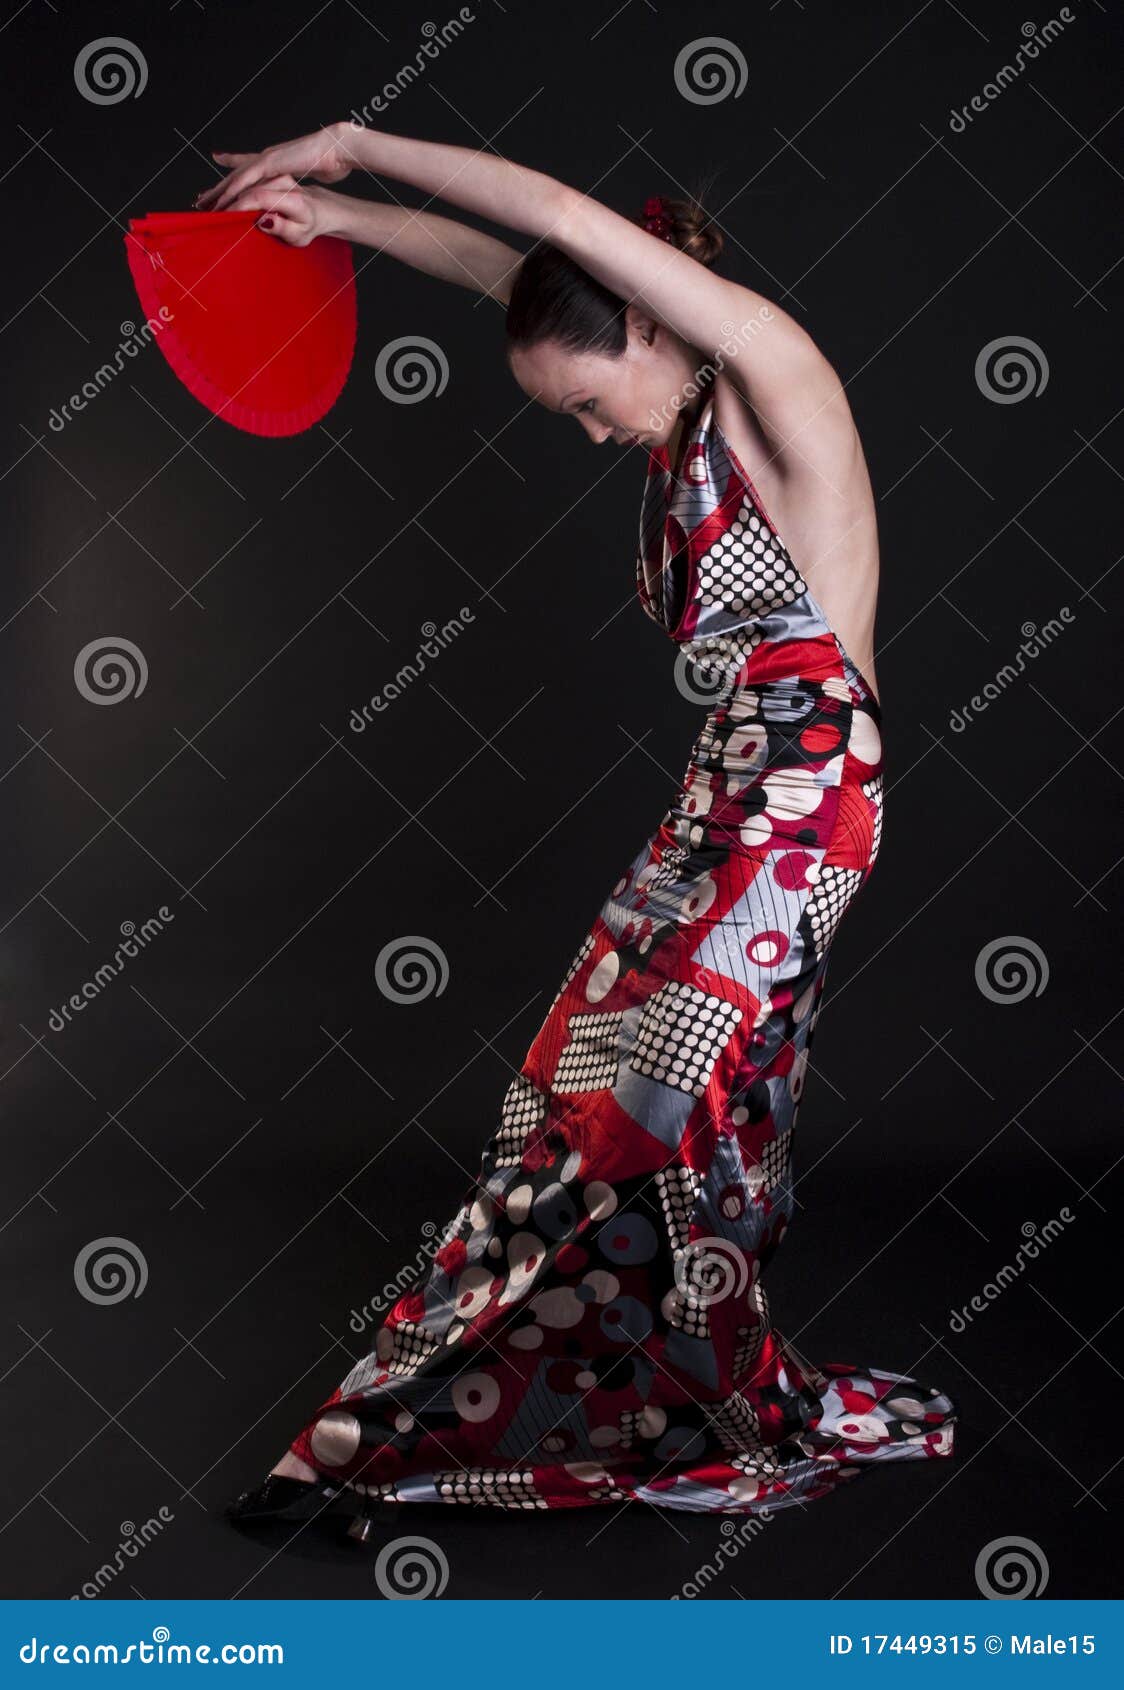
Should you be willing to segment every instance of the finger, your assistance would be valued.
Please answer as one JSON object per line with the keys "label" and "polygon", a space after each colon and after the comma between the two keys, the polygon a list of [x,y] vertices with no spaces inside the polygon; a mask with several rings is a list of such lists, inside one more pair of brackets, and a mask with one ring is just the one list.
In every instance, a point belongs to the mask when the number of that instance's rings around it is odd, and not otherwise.
{"label": "finger", "polygon": [[274,174],[264,176],[258,184],[259,188],[265,188],[283,190],[294,189],[298,187],[297,179],[288,172],[279,172]]}
{"label": "finger", "polygon": [[229,209],[240,211],[258,210],[265,212],[278,211],[290,216],[300,216],[304,205],[302,190],[294,184],[290,189],[278,189],[269,181],[242,193]]}
{"label": "finger", "polygon": [[196,195],[193,203],[197,208],[202,209],[212,205],[231,179],[229,173]]}
{"label": "finger", "polygon": [[252,154],[240,154],[214,152],[211,156],[215,161],[228,167],[225,174],[195,197],[194,203],[200,207],[215,199],[236,169],[241,169],[252,163],[258,155]]}
{"label": "finger", "polygon": [[[236,197],[245,191],[247,183],[257,179],[243,169],[232,173],[197,196],[193,202],[196,209],[220,208],[233,209],[232,203],[222,197],[231,189]],[[281,173],[271,177],[261,176],[262,181],[268,180],[280,186],[296,187],[296,179],[289,174]],[[267,167],[258,159],[258,168],[263,171]]]}
{"label": "finger", "polygon": [[234,171],[219,187],[219,192],[211,203],[211,209],[220,210],[227,208],[231,200],[247,188],[253,186],[268,175],[267,167],[258,162]]}
{"label": "finger", "polygon": [[259,220],[258,225],[263,231],[289,245],[307,245],[311,237],[311,229],[307,223],[274,210],[268,212]]}

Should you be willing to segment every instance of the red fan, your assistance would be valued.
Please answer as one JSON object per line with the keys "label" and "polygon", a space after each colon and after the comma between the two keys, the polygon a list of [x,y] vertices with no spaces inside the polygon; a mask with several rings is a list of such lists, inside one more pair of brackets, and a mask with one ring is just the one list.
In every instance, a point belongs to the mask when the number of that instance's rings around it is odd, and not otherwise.
{"label": "red fan", "polygon": [[285,436],[307,429],[327,412],[343,388],[352,361],[356,335],[356,288],[350,243],[322,235],[303,248],[288,246],[257,228],[258,211],[156,213],[133,221],[125,238],[129,265],[146,318],[154,321],[155,338],[172,368],[192,394],[226,422],[261,436]]}

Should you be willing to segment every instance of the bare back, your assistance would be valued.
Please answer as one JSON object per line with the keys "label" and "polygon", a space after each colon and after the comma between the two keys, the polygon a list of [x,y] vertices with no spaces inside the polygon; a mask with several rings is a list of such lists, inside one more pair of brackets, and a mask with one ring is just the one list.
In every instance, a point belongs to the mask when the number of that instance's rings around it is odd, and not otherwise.
{"label": "bare back", "polygon": [[874,669],[874,632],[879,574],[879,553],[874,499],[865,457],[855,430],[851,439],[840,441],[834,423],[821,429],[815,416],[783,451],[772,443],[756,413],[732,382],[720,371],[714,385],[715,414],[721,428],[772,515],[794,560],[843,644],[877,696],[878,687]]}

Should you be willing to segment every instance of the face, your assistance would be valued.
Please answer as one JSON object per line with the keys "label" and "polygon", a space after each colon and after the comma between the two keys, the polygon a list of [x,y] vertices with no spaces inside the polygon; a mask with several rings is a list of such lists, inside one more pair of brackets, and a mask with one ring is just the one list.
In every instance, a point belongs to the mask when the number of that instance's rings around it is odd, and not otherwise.
{"label": "face", "polygon": [[629,306],[625,321],[627,344],[622,356],[571,352],[550,341],[512,349],[508,362],[517,382],[528,396],[561,415],[574,416],[591,439],[598,444],[610,439],[618,445],[651,448],[669,441],[693,366],[685,343],[671,332]]}

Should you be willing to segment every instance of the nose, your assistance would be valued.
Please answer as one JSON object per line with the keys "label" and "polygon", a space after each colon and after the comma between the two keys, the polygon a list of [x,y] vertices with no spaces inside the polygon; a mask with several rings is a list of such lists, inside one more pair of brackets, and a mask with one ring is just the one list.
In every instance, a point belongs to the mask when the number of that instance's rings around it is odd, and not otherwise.
{"label": "nose", "polygon": [[610,426],[597,422],[586,414],[579,419],[592,441],[596,444],[601,444],[612,435],[613,431]]}

